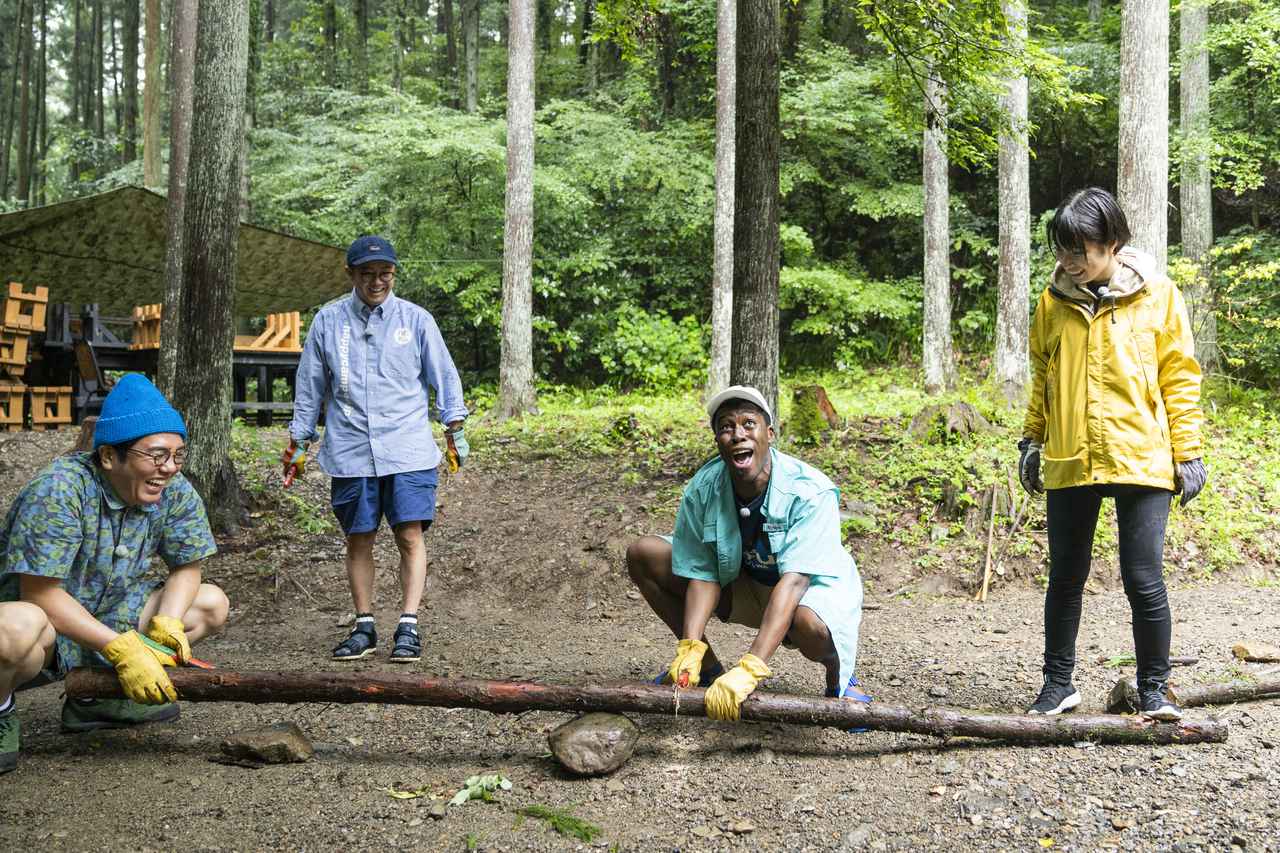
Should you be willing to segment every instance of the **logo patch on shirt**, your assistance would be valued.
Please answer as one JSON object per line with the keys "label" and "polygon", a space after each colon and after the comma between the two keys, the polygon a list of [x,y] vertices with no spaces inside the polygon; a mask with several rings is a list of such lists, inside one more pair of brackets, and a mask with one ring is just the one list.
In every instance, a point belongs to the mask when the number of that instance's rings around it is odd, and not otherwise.
{"label": "logo patch on shirt", "polygon": [[396,329],[393,338],[396,345],[402,346],[408,343],[411,337],[411,333],[408,328],[403,326]]}

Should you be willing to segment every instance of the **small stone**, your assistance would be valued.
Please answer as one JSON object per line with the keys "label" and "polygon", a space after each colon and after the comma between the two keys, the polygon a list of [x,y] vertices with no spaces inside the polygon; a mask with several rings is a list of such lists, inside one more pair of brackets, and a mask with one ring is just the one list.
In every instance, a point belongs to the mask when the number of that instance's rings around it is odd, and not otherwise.
{"label": "small stone", "polygon": [[744,819],[733,822],[729,829],[735,834],[741,835],[748,834],[755,831],[756,827],[750,820]]}
{"label": "small stone", "polygon": [[1111,819],[1111,824],[1114,829],[1121,830],[1132,828],[1134,825],[1133,819],[1116,816]]}
{"label": "small stone", "polygon": [[939,775],[951,775],[957,772],[962,768],[959,762],[953,759],[945,760],[938,769]]}
{"label": "small stone", "polygon": [[314,754],[313,746],[298,726],[292,722],[276,724],[265,728],[237,733],[221,743],[221,750],[225,755],[238,760],[256,761],[268,764],[300,763],[310,760]]}
{"label": "small stone", "polygon": [[945,698],[948,694],[946,688],[939,685],[935,685],[930,687],[928,692],[931,697],[938,698]]}
{"label": "small stone", "polygon": [[447,801],[443,800],[433,802],[428,813],[430,818],[437,820],[443,819],[446,815],[447,809]]}
{"label": "small stone", "polygon": [[559,762],[569,771],[582,775],[605,775],[618,769],[632,756],[640,732],[635,724],[623,715],[597,712],[583,715],[558,727],[549,734],[548,740],[551,750]]}
{"label": "small stone", "polygon": [[353,612],[348,612],[338,617],[335,621],[335,627],[346,627],[351,625],[355,622],[356,614]]}
{"label": "small stone", "polygon": [[765,748],[760,750],[759,756],[762,763],[769,764],[773,764],[776,759],[775,753],[770,748]]}
{"label": "small stone", "polygon": [[1172,767],[1171,770],[1172,774],[1179,777],[1185,777],[1187,773],[1186,767],[1179,765]]}
{"label": "small stone", "polygon": [[1248,845],[1247,838],[1243,835],[1239,833],[1233,833],[1231,839],[1231,844],[1242,849],[1246,849]]}
{"label": "small stone", "polygon": [[843,840],[843,846],[848,849],[855,850],[866,847],[870,841],[873,831],[873,826],[868,823],[861,823],[853,829],[846,833]]}
{"label": "small stone", "polygon": [[941,796],[945,794],[946,790],[946,786],[940,785],[929,789],[929,794],[932,796]]}
{"label": "small stone", "polygon": [[993,629],[993,633],[1000,635],[1007,635],[1009,632],[1009,628],[998,627]]}
{"label": "small stone", "polygon": [[408,822],[407,826],[412,827],[416,827],[422,825],[424,821],[421,818],[415,817]]}
{"label": "small stone", "polygon": [[712,836],[715,831],[714,829],[706,825],[699,825],[692,830],[692,834],[701,838],[708,838]]}
{"label": "small stone", "polygon": [[626,786],[621,782],[617,780],[610,780],[606,785],[606,790],[612,793],[619,793],[625,790]]}

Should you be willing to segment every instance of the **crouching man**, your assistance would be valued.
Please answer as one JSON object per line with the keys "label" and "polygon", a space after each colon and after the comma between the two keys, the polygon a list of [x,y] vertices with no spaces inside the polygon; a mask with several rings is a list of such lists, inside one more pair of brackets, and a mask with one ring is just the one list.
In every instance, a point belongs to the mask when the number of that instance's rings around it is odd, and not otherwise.
{"label": "crouching man", "polygon": [[[182,417],[144,375],[124,376],[105,400],[95,429],[93,453],[76,453],[58,458],[20,491],[0,528],[0,773],[17,765],[19,735],[13,692],[59,680],[74,666],[108,664],[114,668],[128,699],[65,701],[62,711],[63,731],[79,732],[173,719],[179,715],[175,690],[163,667],[189,660],[193,642],[219,630],[227,620],[229,601],[217,586],[201,583],[201,561],[217,551],[203,503],[180,470],[186,459],[186,429]],[[170,571],[161,583],[149,577],[150,558],[158,553]],[[169,656],[144,642],[142,635],[175,653]]]}
{"label": "crouching man", "polygon": [[[802,461],[772,449],[774,418],[761,392],[749,386],[733,386],[712,397],[707,406],[719,455],[700,469],[684,490],[672,537],[646,536],[629,545],[626,556],[629,573],[647,602],[679,640],[675,659],[655,682],[706,686],[707,716],[725,720],[738,720],[740,705],[764,678],[772,674],[766,663],[781,643],[796,648],[808,659],[824,666],[827,696],[870,702],[858,689],[854,672],[862,603],[862,585],[855,563],[841,543],[838,490],[825,475]],[[748,653],[727,671],[704,639],[705,628],[713,612],[722,621],[759,629]]]}

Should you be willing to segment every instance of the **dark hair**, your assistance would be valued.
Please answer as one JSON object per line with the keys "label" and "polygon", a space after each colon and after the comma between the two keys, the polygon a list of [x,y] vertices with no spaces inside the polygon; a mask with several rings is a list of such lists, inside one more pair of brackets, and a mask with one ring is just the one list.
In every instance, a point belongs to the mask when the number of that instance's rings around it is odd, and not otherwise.
{"label": "dark hair", "polygon": [[1093,186],[1075,191],[1062,201],[1047,226],[1046,233],[1051,248],[1056,251],[1083,252],[1086,241],[1108,246],[1115,242],[1117,249],[1127,244],[1132,236],[1125,216],[1113,195],[1104,189]]}
{"label": "dark hair", "polygon": [[101,467],[101,456],[99,451],[106,447],[110,447],[114,450],[115,454],[118,459],[123,459],[129,451],[142,437],[138,438],[116,444],[108,444],[100,445],[95,451],[92,458],[94,463]]}
{"label": "dark hair", "polygon": [[755,403],[747,399],[734,397],[727,400],[718,407],[712,419],[712,425],[713,429],[717,428],[716,424],[721,413],[727,409],[732,411],[736,411],[744,408],[753,410],[759,413],[764,417],[767,426],[771,426],[771,419],[768,412]]}

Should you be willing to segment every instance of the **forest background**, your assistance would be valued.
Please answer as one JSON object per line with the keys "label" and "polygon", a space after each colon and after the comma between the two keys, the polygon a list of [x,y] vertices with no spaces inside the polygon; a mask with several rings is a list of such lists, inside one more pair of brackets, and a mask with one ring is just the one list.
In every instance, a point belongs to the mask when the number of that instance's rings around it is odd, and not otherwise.
{"label": "forest background", "polygon": [[[873,531],[902,501],[922,503],[913,541],[940,540],[930,506],[972,516],[989,482],[1001,482],[1019,412],[994,383],[1000,275],[998,142],[1025,130],[1030,158],[1024,210],[1030,241],[1027,272],[1014,295],[1028,314],[1053,267],[1042,226],[1064,194],[1091,183],[1115,189],[1120,168],[1123,4],[1032,2],[1025,44],[1010,45],[1006,4],[783,0],[776,29],[779,69],[779,361],[787,381],[828,381],[841,414],[860,420],[867,443],[890,437],[930,400],[926,259],[927,197],[945,211],[942,323],[960,369],[960,389],[997,425],[997,433],[934,454],[905,439],[874,471],[846,448],[860,440],[856,430],[816,459],[850,492],[870,498],[850,520],[850,536]],[[593,410],[586,437],[557,443],[607,452],[621,442],[638,451],[635,477],[673,468],[656,447],[687,456],[675,469],[693,466],[706,449],[693,433],[673,441],[668,410],[644,425],[608,401],[628,391],[693,399],[708,379],[716,201],[717,4],[712,0],[541,0],[535,3],[535,144],[532,291],[533,367],[545,409],[563,420]],[[250,5],[241,212],[244,221],[340,246],[364,231],[388,234],[404,260],[396,292],[429,308],[440,324],[479,411],[494,404],[501,349],[510,5],[488,0],[254,0]],[[1280,352],[1280,4],[1270,0],[1222,0],[1170,9],[1168,257],[1171,275],[1196,296],[1197,332],[1211,387],[1232,409],[1214,417],[1216,497],[1206,494],[1211,568],[1237,562],[1241,544],[1271,562],[1276,547],[1264,530],[1280,499],[1280,477],[1251,483],[1247,458],[1273,441]],[[5,210],[50,203],[127,184],[166,187],[174,18],[191,0],[6,0],[0,7],[0,204]],[[1194,8],[1206,22],[1201,44],[1208,56],[1207,125],[1193,133],[1184,120],[1182,16]],[[1186,218],[1178,195],[1192,157],[1209,166],[1209,250],[1183,251]],[[938,107],[946,108],[942,191],[926,192],[928,130],[938,127]],[[1026,123],[1010,122],[1003,99],[1011,76],[1030,82]],[[1016,526],[1011,488],[998,503],[1002,518]],[[930,68],[940,68],[948,88],[930,90]]]}

